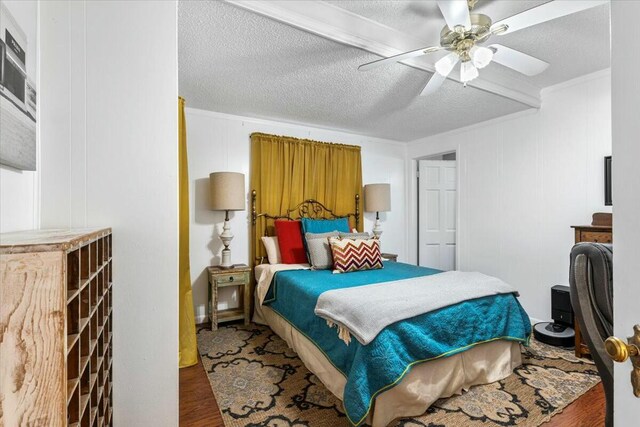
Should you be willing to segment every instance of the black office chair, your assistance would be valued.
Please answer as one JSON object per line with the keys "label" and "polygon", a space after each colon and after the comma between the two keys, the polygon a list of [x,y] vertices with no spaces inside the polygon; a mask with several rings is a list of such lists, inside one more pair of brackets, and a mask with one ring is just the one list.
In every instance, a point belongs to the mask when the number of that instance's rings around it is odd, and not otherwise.
{"label": "black office chair", "polygon": [[609,336],[613,335],[613,268],[612,264],[613,250],[612,245],[596,243],[578,243],[572,249],[570,259],[570,287],[571,301],[574,311],[577,315],[581,331],[598,370],[604,387],[606,402],[606,414],[605,423],[607,427],[613,426],[613,361],[608,355],[605,349],[604,342]]}

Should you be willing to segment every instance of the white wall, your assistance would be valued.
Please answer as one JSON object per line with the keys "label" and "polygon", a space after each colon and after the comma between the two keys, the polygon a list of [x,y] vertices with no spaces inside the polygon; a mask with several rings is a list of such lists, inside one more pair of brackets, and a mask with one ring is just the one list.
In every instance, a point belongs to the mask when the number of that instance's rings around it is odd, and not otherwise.
{"label": "white wall", "polygon": [[[612,119],[613,148],[612,167],[613,181],[615,262],[614,275],[614,331],[616,336],[622,339],[633,335],[633,325],[640,325],[640,313],[637,308],[640,297],[640,287],[638,283],[638,261],[640,257],[640,230],[638,219],[640,208],[640,169],[637,162],[640,157],[640,144],[637,137],[640,132],[640,122],[638,118],[640,91],[636,74],[640,61],[636,55],[629,55],[626,46],[627,41],[640,37],[640,28],[632,23],[640,12],[640,2],[611,2],[612,54]],[[614,425],[618,427],[637,425],[640,400],[634,397],[630,380],[631,362],[616,364],[614,368]]]}
{"label": "white wall", "polygon": [[[0,233],[21,230],[33,229],[38,227],[39,176],[38,172],[40,168],[39,155],[40,140],[37,136],[36,147],[37,152],[36,171],[23,171],[0,165]],[[38,55],[38,3],[34,1],[3,1],[7,8],[19,23],[27,38],[27,72],[29,76],[35,76],[35,81],[39,102],[41,98],[40,89]],[[38,116],[41,111],[37,111]],[[37,118],[37,123],[41,119]]]}
{"label": "white wall", "polygon": [[41,15],[40,30],[45,37],[41,41],[40,59],[42,72],[42,84],[40,88],[40,119],[39,123],[41,138],[41,157],[44,161],[40,165],[41,186],[40,190],[41,228],[70,227],[69,213],[70,199],[70,127],[72,122],[70,112],[70,96],[72,84],[70,77],[70,49],[72,42],[69,29],[71,24],[70,8],[85,7],[81,2],[75,3],[56,1],[40,3]]}
{"label": "white wall", "polygon": [[[550,319],[550,287],[557,284],[568,284],[569,253],[574,241],[573,225],[591,224],[591,213],[612,211],[604,206],[603,185],[603,156],[611,154],[610,73],[606,71],[583,77],[543,91],[541,109],[521,113],[439,135],[411,142],[408,148],[408,169],[411,195],[415,195],[414,159],[428,155],[457,150],[459,186],[458,265],[461,270],[475,270],[499,277],[519,289],[523,306],[533,318]],[[409,233],[410,260],[415,261],[417,244],[415,233]],[[417,207],[412,196],[410,230],[415,229]]]}
{"label": "white wall", "polygon": [[177,6],[175,2],[157,1],[118,2],[86,2],[87,163],[87,218],[90,225],[111,225],[114,230],[114,341],[115,414],[114,424],[126,426],[176,426],[178,419],[178,278],[177,102],[178,98],[177,53]]}
{"label": "white wall", "polygon": [[[191,219],[190,242],[191,269],[196,322],[202,322],[206,319],[207,296],[207,278],[205,272],[207,266],[219,263],[222,246],[218,237],[224,220],[224,212],[213,212],[208,209],[209,186],[208,181],[209,173],[217,171],[232,171],[244,173],[247,193],[247,211],[230,213],[232,231],[235,237],[230,246],[232,251],[232,263],[249,263],[250,206],[249,201],[250,133],[259,132],[362,146],[363,183],[390,182],[392,190],[392,212],[380,213],[383,225],[382,246],[383,251],[399,254],[400,261],[406,259],[406,223],[405,154],[406,144],[397,142],[300,125],[235,116],[187,108],[186,114],[190,188]],[[221,308],[237,306],[236,296],[231,289],[220,295]],[[375,214],[365,213],[365,230],[372,231]]]}
{"label": "white wall", "polygon": [[27,230],[37,228],[38,224],[38,217],[37,213],[38,201],[38,172],[20,171],[8,167],[0,166],[0,233],[22,230]]}
{"label": "white wall", "polygon": [[42,227],[111,226],[114,238],[114,419],[117,426],[175,426],[178,422],[178,336],[177,131],[177,10],[175,1],[133,1],[129,2],[41,2],[42,64],[47,76],[42,85]]}
{"label": "white wall", "polygon": [[88,225],[87,210],[87,175],[86,164],[87,156],[86,97],[87,93],[86,80],[86,13],[85,2],[47,1],[40,4],[41,15],[40,32],[48,36],[41,40],[40,58],[42,73],[41,106],[40,110],[41,148],[42,163],[40,169],[40,204],[41,208],[40,223],[41,228],[64,227],[84,227]]}

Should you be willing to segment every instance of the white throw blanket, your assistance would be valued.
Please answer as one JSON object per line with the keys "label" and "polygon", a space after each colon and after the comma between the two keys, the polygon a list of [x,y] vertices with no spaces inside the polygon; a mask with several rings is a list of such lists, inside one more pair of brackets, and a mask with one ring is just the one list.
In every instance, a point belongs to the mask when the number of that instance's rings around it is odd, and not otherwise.
{"label": "white throw blanket", "polygon": [[339,337],[349,345],[351,334],[361,343],[365,345],[371,342],[385,327],[397,322],[468,300],[496,294],[516,293],[515,289],[499,279],[476,272],[465,272],[451,271],[427,276],[355,287],[332,290],[322,293],[318,299],[315,309],[315,314],[326,320],[330,327],[337,326]]}

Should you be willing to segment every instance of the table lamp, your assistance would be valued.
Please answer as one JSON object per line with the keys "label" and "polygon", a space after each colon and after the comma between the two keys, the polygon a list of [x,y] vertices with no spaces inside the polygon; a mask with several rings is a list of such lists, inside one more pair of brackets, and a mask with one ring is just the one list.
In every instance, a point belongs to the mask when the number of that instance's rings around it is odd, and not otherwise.
{"label": "table lamp", "polygon": [[376,238],[379,238],[382,233],[379,217],[379,212],[387,212],[391,210],[390,203],[390,184],[378,183],[376,184],[369,184],[364,186],[365,212],[376,212],[376,221],[373,229],[373,233]]}
{"label": "table lamp", "polygon": [[210,174],[210,194],[211,210],[216,211],[225,211],[225,218],[223,230],[219,237],[223,243],[222,258],[220,267],[225,268],[229,268],[233,267],[229,245],[234,236],[230,231],[229,218],[229,211],[240,211],[245,210],[245,193],[244,174],[233,172],[215,172]]}

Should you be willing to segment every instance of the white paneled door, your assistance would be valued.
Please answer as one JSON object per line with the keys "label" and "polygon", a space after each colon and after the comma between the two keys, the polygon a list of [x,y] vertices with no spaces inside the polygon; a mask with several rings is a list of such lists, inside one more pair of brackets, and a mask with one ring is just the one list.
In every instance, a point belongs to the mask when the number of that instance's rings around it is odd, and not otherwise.
{"label": "white paneled door", "polygon": [[[637,164],[640,153],[640,146],[637,136],[640,132],[640,122],[637,114],[640,96],[640,87],[637,83],[636,71],[640,65],[640,58],[636,55],[628,55],[625,46],[626,41],[640,38],[640,28],[637,24],[637,18],[640,13],[640,2],[611,1],[611,43],[612,47],[611,66],[612,102],[612,153],[613,215],[614,225],[613,232],[614,264],[613,272],[614,322],[614,334],[626,342],[628,337],[634,335],[634,325],[640,325],[640,287],[638,273],[640,254],[640,230],[638,216],[640,209],[640,169]],[[614,427],[639,426],[640,399],[634,395],[632,385],[633,380],[640,388],[640,367],[634,369],[630,360],[614,365]]]}
{"label": "white paneled door", "polygon": [[456,161],[434,160],[420,160],[419,165],[419,265],[447,271],[456,269],[456,242],[457,204]]}

